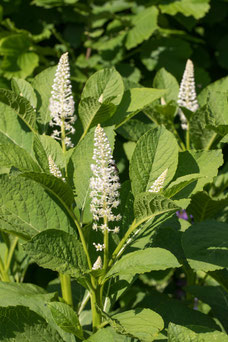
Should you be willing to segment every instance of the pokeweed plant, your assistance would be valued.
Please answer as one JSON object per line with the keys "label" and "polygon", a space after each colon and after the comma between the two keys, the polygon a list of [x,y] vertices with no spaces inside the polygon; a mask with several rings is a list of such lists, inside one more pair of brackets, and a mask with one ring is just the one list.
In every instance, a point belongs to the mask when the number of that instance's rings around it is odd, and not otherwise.
{"label": "pokeweed plant", "polygon": [[[47,69],[35,77],[31,84],[26,81],[12,79],[12,90],[0,89],[1,130],[0,135],[1,190],[0,227],[5,242],[4,252],[0,256],[0,312],[2,324],[0,330],[3,341],[8,341],[14,335],[18,339],[40,341],[40,335],[47,341],[148,341],[166,340],[178,342],[189,336],[193,339],[227,341],[225,314],[219,311],[212,297],[222,293],[222,307],[227,297],[227,227],[226,221],[228,200],[224,190],[227,183],[227,165],[223,168],[217,177],[218,169],[223,163],[222,148],[227,139],[228,111],[223,102],[225,95],[220,88],[225,84],[225,79],[206,87],[199,96],[199,108],[194,88],[193,65],[188,60],[180,90],[175,78],[164,69],[159,70],[154,80],[154,88],[136,87],[125,88],[120,74],[113,68],[100,70],[90,77],[84,87],[78,107],[78,120],[74,112],[75,106],[71,88],[68,56],[66,52],[61,57],[57,67]],[[16,282],[17,253],[20,247],[24,256],[36,262],[39,266],[58,272],[61,285],[61,296],[54,292],[48,292],[35,285]],[[143,285],[141,292],[134,284],[141,281],[148,285],[151,277],[161,276],[165,290],[171,282],[175,272],[184,275],[187,281],[186,296],[182,303],[170,298],[157,285],[150,291]],[[113,156],[115,142],[119,136],[126,139],[122,146],[129,161],[129,177],[122,183],[119,178],[118,169]],[[178,218],[182,209],[193,216],[194,223]],[[208,315],[203,306],[198,305],[195,297],[213,308],[212,314]],[[187,131],[185,142],[182,129]],[[215,93],[219,100],[215,104]]]}

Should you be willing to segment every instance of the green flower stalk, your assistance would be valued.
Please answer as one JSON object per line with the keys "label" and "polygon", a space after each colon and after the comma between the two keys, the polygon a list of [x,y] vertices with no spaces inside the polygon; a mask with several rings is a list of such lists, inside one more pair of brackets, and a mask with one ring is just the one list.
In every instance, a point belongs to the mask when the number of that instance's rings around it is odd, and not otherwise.
{"label": "green flower stalk", "polygon": [[[198,105],[196,93],[195,88],[194,71],[194,67],[193,62],[189,59],[188,58],[186,65],[182,80],[180,86],[180,88],[178,98],[178,104],[194,112],[198,109]],[[188,129],[187,120],[185,116],[181,110],[179,112],[181,123],[181,125],[182,129],[186,130]]]}

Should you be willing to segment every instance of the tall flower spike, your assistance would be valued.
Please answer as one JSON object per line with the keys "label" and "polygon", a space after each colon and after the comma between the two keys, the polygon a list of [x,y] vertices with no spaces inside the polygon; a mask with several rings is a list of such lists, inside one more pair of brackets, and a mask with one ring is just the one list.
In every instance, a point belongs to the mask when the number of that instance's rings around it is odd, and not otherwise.
{"label": "tall flower spike", "polygon": [[[93,226],[94,231],[100,230],[104,233],[106,229],[108,232],[119,233],[119,227],[117,226],[111,230],[108,226],[108,222],[113,221],[118,221],[122,218],[120,214],[116,215],[113,213],[113,209],[117,208],[120,202],[119,199],[119,192],[120,184],[114,161],[112,155],[112,151],[107,137],[102,127],[98,125],[95,130],[94,139],[94,144],[93,159],[95,163],[91,165],[91,168],[93,175],[90,180],[90,187],[91,191],[90,193],[91,201],[90,210],[93,216],[94,221]],[[97,245],[94,243],[96,250],[101,250],[105,248],[105,246],[100,244]]]}
{"label": "tall flower spike", "polygon": [[148,191],[154,193],[160,192],[162,189],[164,185],[165,180],[167,175],[168,169],[166,169],[154,182]]}
{"label": "tall flower spike", "polygon": [[65,178],[62,177],[62,173],[61,172],[57,166],[54,162],[51,156],[48,157],[49,167],[50,173],[54,175],[55,177],[60,178],[65,182]]}
{"label": "tall flower spike", "polygon": [[[199,108],[198,104],[195,90],[194,71],[194,66],[191,60],[188,59],[186,65],[182,80],[180,86],[180,88],[178,98],[178,104],[194,112]],[[188,129],[186,117],[180,109],[179,113],[180,115],[181,125],[182,129]]]}
{"label": "tall flower spike", "polygon": [[58,64],[52,88],[51,96],[49,106],[50,113],[51,117],[50,126],[56,126],[60,128],[60,130],[56,129],[53,132],[52,137],[58,140],[64,141],[65,145],[69,147],[73,147],[71,140],[67,135],[74,134],[75,130],[73,126],[72,126],[77,118],[74,114],[74,102],[71,89],[70,75],[70,71],[68,58],[68,54],[66,51],[61,57]]}

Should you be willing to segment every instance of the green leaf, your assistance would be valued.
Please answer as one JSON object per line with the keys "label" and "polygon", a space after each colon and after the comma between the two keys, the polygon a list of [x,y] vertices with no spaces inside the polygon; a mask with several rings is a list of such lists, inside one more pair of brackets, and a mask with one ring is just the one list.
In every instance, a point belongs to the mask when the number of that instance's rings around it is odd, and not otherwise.
{"label": "green leaf", "polygon": [[220,320],[227,332],[228,328],[228,324],[227,320],[228,312],[228,294],[224,289],[219,286],[189,286],[188,285],[187,290],[188,291],[196,297],[205,303],[207,303],[212,309],[214,316]]}
{"label": "green leaf", "polygon": [[134,212],[136,220],[136,221],[138,225],[158,215],[168,212],[174,212],[180,209],[172,200],[168,199],[164,196],[153,193],[148,192],[146,193],[141,193],[137,195],[136,196],[134,204]]}
{"label": "green leaf", "polygon": [[215,215],[225,207],[228,205],[228,196],[224,198],[220,199],[214,199],[210,196],[204,191],[200,192],[198,192],[193,196],[192,197],[190,205],[188,208],[189,213],[193,214],[194,220],[195,221],[202,221],[205,219],[209,219],[215,217]]}
{"label": "green leaf", "polygon": [[[33,109],[30,105],[26,99],[21,98],[18,96],[14,97],[14,93],[8,90],[2,90],[0,93],[2,94],[0,102],[0,110],[1,114],[0,119],[0,143],[15,144],[24,149],[31,154],[32,150],[33,138],[34,136],[30,129],[31,129],[30,124],[33,124],[35,119],[35,114]],[[6,98],[5,94],[10,95]],[[26,123],[29,121],[29,125]]]}
{"label": "green leaf", "polygon": [[83,248],[81,242],[77,239],[76,235],[72,235],[68,233],[61,231],[53,229],[49,229],[38,234],[32,238],[29,242],[24,245],[25,250],[31,258],[33,258],[38,265],[42,267],[57,271],[64,274],[68,274],[75,278],[82,277],[85,272],[87,268],[87,263]]}
{"label": "green leaf", "polygon": [[153,84],[154,88],[163,89],[167,89],[169,90],[165,95],[164,93],[164,98],[166,102],[173,100],[177,101],[179,90],[179,85],[175,77],[164,68],[161,68],[156,74],[154,80],[153,79]]}
{"label": "green leaf", "polygon": [[[74,149],[70,158],[68,165],[68,174],[69,178],[73,178],[73,182],[76,190],[77,196],[76,200],[78,208],[85,208],[86,204],[88,204],[89,198],[89,186],[90,178],[92,175],[91,166],[94,162],[92,158],[93,154],[94,144],[94,129],[92,129],[78,145]],[[112,127],[108,127],[104,129],[107,136],[112,149],[114,144],[114,136],[115,134]]]}
{"label": "green leaf", "polygon": [[147,249],[137,251],[124,255],[121,259],[116,262],[106,275],[106,278],[115,277],[122,274],[127,275],[131,275],[140,274],[154,270],[164,270],[170,268],[181,267],[177,260],[175,256],[166,249],[158,248],[145,248]]}
{"label": "green leaf", "polygon": [[40,171],[40,167],[38,165],[28,153],[26,150],[20,147],[15,144],[0,144],[0,164],[1,166],[12,167],[12,166],[24,172],[29,171],[39,172]]}
{"label": "green leaf", "polygon": [[146,342],[151,342],[155,340],[159,333],[164,327],[164,323],[161,316],[155,312],[149,309],[145,309],[137,308],[138,309],[126,311],[115,315],[111,317],[114,321],[113,328],[117,322],[117,331],[130,336],[133,336],[141,341]]}
{"label": "green leaf", "polygon": [[192,193],[195,193],[202,190],[205,184],[212,182],[214,177],[217,176],[218,169],[223,163],[223,156],[222,151],[218,149],[219,150],[203,151],[197,151],[193,150],[181,152],[180,151],[179,156],[178,165],[174,180],[180,177],[191,174],[199,173],[202,178],[199,179]]}
{"label": "green leaf", "polygon": [[120,102],[124,91],[124,87],[122,79],[119,73],[113,68],[100,70],[91,76],[86,83],[81,96],[81,101],[79,105],[79,114],[84,130],[84,134],[88,131],[90,127],[109,119],[116,109],[116,107]]}
{"label": "green leaf", "polygon": [[43,340],[50,342],[62,342],[64,341],[60,336],[58,332],[49,325],[46,322],[42,317],[37,314],[26,307],[22,306],[18,306],[14,307],[9,307],[5,308],[0,306],[0,316],[1,322],[0,331],[1,341],[4,342],[14,341],[39,342],[41,341],[41,335]]}
{"label": "green leaf", "polygon": [[[33,107],[28,100],[24,97],[21,97],[24,95],[17,94],[12,91],[5,89],[0,89],[0,102],[5,104],[11,108],[20,118],[31,131],[35,131],[36,121],[36,115],[35,111]],[[25,83],[27,81],[21,80]]]}
{"label": "green leaf", "polygon": [[[228,90],[228,77],[224,77],[210,84],[201,91],[198,97],[198,101],[201,107],[207,104],[208,102],[208,98],[212,95],[210,94],[214,94],[218,92],[227,92]],[[216,107],[216,104],[215,105]],[[222,113],[221,114],[222,116]]]}
{"label": "green leaf", "polygon": [[63,169],[66,167],[66,163],[65,156],[62,150],[61,146],[56,140],[49,136],[43,134],[39,136],[39,139],[43,147],[46,157],[51,156],[58,168]]}
{"label": "green leaf", "polygon": [[53,200],[41,186],[33,181],[24,179],[20,177],[14,178],[10,178],[7,176],[1,176],[0,179],[1,190],[0,195],[0,215],[1,229],[13,233],[26,239],[28,239],[40,232],[47,229],[57,229],[64,230],[68,232],[73,232],[70,221],[61,206]]}
{"label": "green leaf", "polygon": [[25,80],[17,78],[13,78],[11,82],[12,90],[18,95],[22,96],[28,100],[33,108],[36,108],[37,102],[36,94],[35,93],[30,83]]}
{"label": "green leaf", "polygon": [[168,341],[171,342],[186,342],[190,341],[195,342],[212,342],[210,341],[217,342],[227,342],[228,340],[228,336],[225,334],[221,332],[216,330],[212,330],[206,327],[198,326],[185,326],[175,325],[174,323],[170,323],[168,329]]}
{"label": "green leaf", "polygon": [[145,88],[132,88],[124,92],[122,100],[119,105],[116,111],[110,120],[105,124],[110,125],[116,125],[116,127],[120,127],[122,125],[127,121],[134,116],[140,111],[147,106],[157,99],[163,96],[166,92],[166,90],[161,89]]}
{"label": "green leaf", "polygon": [[126,42],[126,49],[130,49],[136,46],[149,38],[157,28],[157,24],[158,10],[154,5],[143,10],[133,17],[132,24],[133,24],[133,28],[128,31]]}
{"label": "green leaf", "polygon": [[86,341],[91,342],[108,342],[106,341],[113,342],[132,342],[132,338],[119,334],[111,327],[107,327],[107,328],[100,329],[95,333],[90,336]]}
{"label": "green leaf", "polygon": [[52,87],[55,73],[56,71],[56,67],[51,67],[46,69],[37,75],[34,79],[32,83],[32,86],[37,96],[37,103],[38,121],[41,127],[42,134],[46,132],[51,118],[50,119],[49,104],[49,100],[51,96]]}
{"label": "green leaf", "polygon": [[73,192],[70,186],[70,185],[65,182],[60,178],[58,178],[51,174],[47,174],[39,172],[25,172],[20,175],[35,181],[40,184],[47,190],[52,194],[54,194],[60,201],[65,203],[70,208],[74,200],[74,197]]}
{"label": "green leaf", "polygon": [[210,220],[194,224],[184,232],[182,239],[182,245],[187,259],[191,267],[196,270],[201,270],[205,272],[217,270],[223,268],[228,267],[228,252],[227,254],[228,246],[228,225],[224,223],[218,222],[213,220],[209,221]]}
{"label": "green leaf", "polygon": [[168,172],[165,181],[165,185],[168,184],[173,177],[175,173],[178,161],[178,145],[173,135],[167,130],[163,127],[157,127],[159,128],[152,129],[145,133],[139,140],[134,151],[131,161],[130,166],[130,177],[132,184],[132,190],[134,195],[141,192],[148,191],[156,179],[168,168]]}
{"label": "green leaf", "polygon": [[175,0],[170,3],[164,4],[160,4],[159,7],[162,13],[165,13],[173,16],[177,14],[177,13],[181,13],[185,16],[192,16],[197,19],[199,19],[205,16],[205,15],[209,10],[210,9],[209,0],[181,0],[179,1]]}
{"label": "green leaf", "polygon": [[[169,184],[167,188],[163,190],[163,195],[166,197],[170,198],[174,197],[174,201],[176,199],[179,199],[185,197],[185,198],[189,196],[193,190],[196,182],[201,176],[198,174],[190,174],[179,178]],[[191,183],[195,182],[193,188],[192,186],[192,191],[190,190],[189,192],[189,188],[188,185],[193,184]],[[181,194],[178,193],[182,192],[181,193]]]}
{"label": "green leaf", "polygon": [[145,123],[141,121],[134,119],[132,119],[128,121],[119,128],[117,129],[117,133],[121,134],[125,139],[136,142],[142,135],[146,133],[149,129],[153,128],[154,124],[152,123]]}
{"label": "green leaf", "polygon": [[83,331],[79,322],[78,316],[77,315],[73,309],[68,305],[64,303],[56,302],[52,302],[48,304],[48,305],[51,311],[53,317],[58,326],[62,328],[65,331],[71,333],[75,335],[81,339],[83,339]]}

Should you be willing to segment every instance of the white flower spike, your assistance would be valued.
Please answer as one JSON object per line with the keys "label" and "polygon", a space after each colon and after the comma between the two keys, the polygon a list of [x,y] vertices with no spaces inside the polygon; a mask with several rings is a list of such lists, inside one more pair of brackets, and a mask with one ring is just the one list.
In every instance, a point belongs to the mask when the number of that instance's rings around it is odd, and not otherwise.
{"label": "white flower spike", "polygon": [[157,193],[161,191],[163,188],[165,180],[167,175],[168,169],[166,169],[154,182],[148,191],[153,193]]}
{"label": "white flower spike", "polygon": [[92,269],[95,270],[102,269],[102,260],[100,256],[98,256],[98,257],[94,264],[93,265]]}
{"label": "white flower spike", "polygon": [[53,84],[52,89],[49,107],[51,117],[50,126],[56,126],[60,128],[60,130],[55,129],[53,132],[52,137],[58,140],[63,140],[66,146],[73,147],[70,137],[68,137],[65,135],[74,134],[75,130],[73,126],[72,126],[77,118],[74,114],[74,102],[71,89],[70,75],[70,71],[68,57],[68,53],[64,53],[61,57],[58,64]]}
{"label": "white flower spike", "polygon": [[49,167],[50,173],[54,175],[55,177],[60,178],[65,182],[65,178],[62,177],[62,173],[61,172],[57,166],[54,162],[51,156],[48,157]]}
{"label": "white flower spike", "polygon": [[[192,61],[188,59],[186,65],[182,80],[180,86],[180,88],[178,98],[178,104],[194,112],[198,109],[199,105],[198,105],[196,93],[195,89],[194,72],[194,66]],[[181,110],[179,111],[181,123],[182,128],[186,130],[188,127],[186,118],[182,111]]]}
{"label": "white flower spike", "polygon": [[[113,213],[113,209],[117,208],[120,202],[119,199],[119,190],[120,186],[119,179],[112,155],[112,151],[107,137],[103,129],[100,125],[97,125],[94,136],[94,149],[93,156],[94,164],[90,165],[93,175],[90,180],[90,187],[91,191],[90,193],[91,201],[90,210],[93,216],[94,223],[93,224],[93,229],[97,231],[99,228],[103,233],[106,231],[115,233],[119,233],[119,226],[112,229],[108,228],[108,222],[121,220],[121,214],[116,215]],[[97,250],[100,250],[100,244],[94,244]]]}

